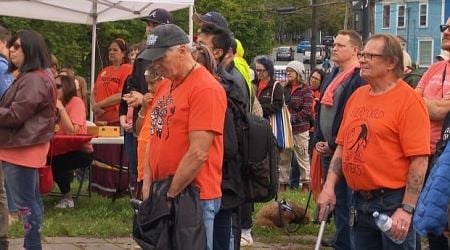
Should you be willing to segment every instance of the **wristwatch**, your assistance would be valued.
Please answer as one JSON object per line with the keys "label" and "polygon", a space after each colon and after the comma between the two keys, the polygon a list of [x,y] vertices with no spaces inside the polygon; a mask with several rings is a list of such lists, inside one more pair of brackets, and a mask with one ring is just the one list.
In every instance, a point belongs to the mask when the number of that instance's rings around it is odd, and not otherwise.
{"label": "wristwatch", "polygon": [[401,208],[406,212],[411,215],[414,213],[415,209],[412,205],[406,204],[402,204]]}

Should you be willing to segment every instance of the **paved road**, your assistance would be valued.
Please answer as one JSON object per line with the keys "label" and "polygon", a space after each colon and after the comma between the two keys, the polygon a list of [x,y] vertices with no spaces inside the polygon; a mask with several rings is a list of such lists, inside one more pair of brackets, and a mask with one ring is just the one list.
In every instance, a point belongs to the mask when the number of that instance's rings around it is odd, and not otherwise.
{"label": "paved road", "polygon": [[[288,61],[276,61],[276,54],[277,48],[274,48],[272,51],[272,59],[275,65],[288,65],[286,64],[290,62]],[[302,62],[303,62],[303,58],[304,54],[303,53],[299,53],[295,52],[294,59],[295,60]],[[310,68],[310,65],[305,63],[305,68],[308,69]],[[296,46],[292,46],[292,47],[296,52]],[[321,68],[321,64],[318,64],[317,67],[320,68]]]}
{"label": "paved road", "polygon": [[[45,237],[43,240],[43,249],[46,250],[109,250],[136,249],[140,249],[138,245],[130,238],[122,238],[106,239],[92,238],[70,237]],[[268,244],[257,242],[256,241],[252,247],[245,247],[240,249],[247,250],[300,250],[313,249],[315,240],[315,236],[307,235],[302,236],[282,236],[288,238],[282,240],[285,242],[303,242],[302,244],[292,243],[274,243]],[[23,239],[10,239],[10,250],[17,250],[22,249],[22,245]]]}

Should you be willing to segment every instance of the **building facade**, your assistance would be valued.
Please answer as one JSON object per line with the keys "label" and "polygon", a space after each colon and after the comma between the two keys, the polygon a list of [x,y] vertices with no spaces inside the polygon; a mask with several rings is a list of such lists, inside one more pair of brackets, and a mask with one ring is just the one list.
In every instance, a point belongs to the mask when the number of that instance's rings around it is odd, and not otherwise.
{"label": "building facade", "polygon": [[374,15],[375,33],[389,33],[401,37],[405,42],[405,46],[412,59],[412,63],[419,67],[427,67],[434,62],[436,56],[440,54],[441,36],[439,25],[445,23],[450,14],[450,1],[442,0],[382,0],[375,3],[375,11]]}

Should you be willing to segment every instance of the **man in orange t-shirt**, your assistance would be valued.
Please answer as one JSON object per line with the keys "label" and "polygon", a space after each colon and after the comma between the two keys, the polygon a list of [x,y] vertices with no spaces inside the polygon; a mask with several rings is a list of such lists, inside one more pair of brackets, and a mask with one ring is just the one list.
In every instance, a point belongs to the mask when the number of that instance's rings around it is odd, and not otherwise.
{"label": "man in orange t-shirt", "polygon": [[203,211],[208,249],[213,249],[213,230],[215,213],[219,212],[222,194],[221,190],[223,147],[223,132],[225,113],[227,104],[226,95],[224,89],[210,73],[193,59],[189,45],[189,40],[185,32],[177,26],[172,24],[157,26],[149,35],[147,42],[148,47],[140,54],[139,58],[148,60],[153,62],[153,67],[172,83],[161,86],[153,102],[150,112],[151,118],[149,147],[150,167],[144,167],[143,194],[144,199],[149,198],[149,188],[152,181],[162,179],[173,174],[173,178],[166,196],[168,200],[172,200],[182,192],[191,182],[200,188],[200,201]]}
{"label": "man in orange t-shirt", "polygon": [[[353,191],[350,225],[353,232],[353,243],[356,249],[415,249],[416,241],[416,234],[411,225],[411,220],[424,179],[428,163],[430,126],[425,103],[401,78],[403,72],[402,49],[395,37],[387,34],[379,34],[371,37],[362,52],[358,55],[361,66],[361,76],[370,84],[357,89],[347,102],[343,120],[336,141],[338,145],[332,159],[324,187],[318,199],[320,210],[320,217],[324,216],[324,208],[328,205],[333,209],[336,202],[334,187],[340,178],[345,177],[348,185]],[[396,244],[380,231],[375,224],[372,215],[374,211],[388,214],[392,219],[391,235],[397,240],[406,240],[400,244]]]}

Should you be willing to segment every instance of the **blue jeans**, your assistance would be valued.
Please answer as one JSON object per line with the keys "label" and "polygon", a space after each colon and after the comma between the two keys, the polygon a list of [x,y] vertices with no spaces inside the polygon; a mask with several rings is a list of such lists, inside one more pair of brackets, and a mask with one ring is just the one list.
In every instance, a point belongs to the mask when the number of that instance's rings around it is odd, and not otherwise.
{"label": "blue jeans", "polygon": [[[351,235],[349,223],[349,217],[351,200],[352,192],[348,187],[345,178],[340,178],[335,187],[336,200],[336,204],[334,212],[336,231],[336,236],[335,249],[340,250],[340,249],[345,250],[353,249],[353,245],[351,241]],[[325,156],[321,157],[323,167],[327,174],[330,165],[331,157]]]}
{"label": "blue jeans", "polygon": [[200,201],[203,211],[203,217],[204,221],[207,240],[207,244],[208,250],[213,250],[213,246],[214,224],[214,220],[217,213],[219,212],[221,204],[221,198],[217,198],[217,199],[206,200],[202,200]]}
{"label": "blue jeans", "polygon": [[129,171],[130,179],[129,177],[130,183],[133,187],[134,186],[137,180],[137,140],[134,136],[133,132],[124,132],[124,146],[127,154]]}
{"label": "blue jeans", "polygon": [[230,245],[231,241],[230,241],[232,233],[232,209],[221,209],[216,215],[214,220],[213,243],[213,250],[229,250],[230,246],[234,246],[234,244]]}
{"label": "blue jeans", "polygon": [[23,227],[25,231],[24,242],[23,247],[28,250],[42,250],[40,230],[43,220],[43,207],[39,191],[39,173],[37,168],[31,168],[19,166],[8,162],[2,162],[5,179],[14,202],[17,207],[22,219]]}
{"label": "blue jeans", "polygon": [[9,212],[17,212],[18,209],[17,208],[15,204],[14,203],[13,198],[11,192],[10,192],[8,187],[5,182],[5,186],[4,187],[6,192],[8,208]]}
{"label": "blue jeans", "polygon": [[1,164],[1,160],[0,162],[0,249],[8,249],[8,217],[7,200],[6,193],[4,187],[4,176]]}
{"label": "blue jeans", "polygon": [[357,212],[357,218],[352,229],[353,235],[354,237],[355,249],[374,250],[405,250],[407,249],[412,250],[416,249],[416,234],[412,226],[409,229],[406,240],[403,244],[396,244],[392,241],[383,233],[380,230],[376,225],[372,213],[376,211],[392,216],[396,209],[401,206],[401,203],[403,198],[404,190],[398,190],[387,193],[381,197],[377,197],[371,200],[367,201],[361,198],[357,191],[353,196],[353,205]]}

